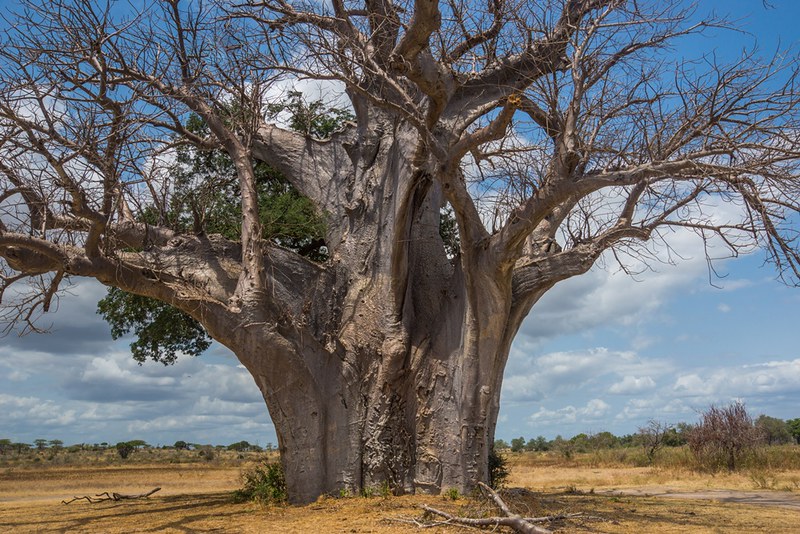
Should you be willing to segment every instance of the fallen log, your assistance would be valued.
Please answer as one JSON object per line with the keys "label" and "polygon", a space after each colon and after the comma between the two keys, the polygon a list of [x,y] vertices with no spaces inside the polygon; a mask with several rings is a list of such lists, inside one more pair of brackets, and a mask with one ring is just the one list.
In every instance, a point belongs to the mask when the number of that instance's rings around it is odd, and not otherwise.
{"label": "fallen log", "polygon": [[106,492],[96,494],[94,497],[90,496],[77,496],[68,501],[63,499],[61,503],[66,505],[78,500],[85,500],[90,503],[96,503],[109,501],[132,500],[146,498],[162,489],[158,487],[146,493],[138,494],[124,494],[113,492],[112,493]]}

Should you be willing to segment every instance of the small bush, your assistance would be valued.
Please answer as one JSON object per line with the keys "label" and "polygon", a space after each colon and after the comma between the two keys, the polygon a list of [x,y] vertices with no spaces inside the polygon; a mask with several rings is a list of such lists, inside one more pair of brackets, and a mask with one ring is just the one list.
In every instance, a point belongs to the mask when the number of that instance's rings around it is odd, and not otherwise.
{"label": "small bush", "polygon": [[697,464],[701,469],[713,472],[725,468],[732,472],[750,462],[757,462],[756,456],[763,437],[762,431],[757,427],[743,404],[738,401],[724,407],[718,407],[713,405],[701,414],[701,422],[693,428],[688,437],[689,447],[696,460]]}
{"label": "small bush", "polygon": [[447,498],[453,501],[457,501],[461,496],[461,494],[457,488],[449,488],[444,494],[446,498]]}
{"label": "small bush", "polygon": [[243,487],[234,493],[234,500],[238,502],[255,501],[264,504],[284,504],[287,500],[287,493],[284,475],[281,464],[277,462],[266,462],[247,469],[242,472]]}
{"label": "small bush", "polygon": [[134,445],[129,442],[120,442],[116,444],[116,449],[119,455],[123,459],[127,459],[128,457],[135,449]]}
{"label": "small bush", "polygon": [[502,455],[498,453],[493,448],[489,450],[488,460],[489,482],[490,487],[497,490],[502,487],[509,475],[506,458]]}

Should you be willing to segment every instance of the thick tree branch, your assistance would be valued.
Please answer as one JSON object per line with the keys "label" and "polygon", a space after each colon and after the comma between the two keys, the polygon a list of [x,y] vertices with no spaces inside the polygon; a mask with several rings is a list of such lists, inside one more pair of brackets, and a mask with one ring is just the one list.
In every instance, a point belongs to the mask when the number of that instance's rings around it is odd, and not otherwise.
{"label": "thick tree branch", "polygon": [[401,63],[414,63],[421,51],[429,46],[429,40],[434,31],[440,27],[441,21],[441,14],[438,0],[415,0],[413,14],[409,25],[392,52],[393,61]]}
{"label": "thick tree branch", "polygon": [[473,75],[455,91],[443,115],[450,120],[458,120],[460,127],[465,127],[477,119],[469,111],[479,108],[488,103],[504,99],[512,94],[521,92],[538,78],[559,71],[568,65],[565,57],[566,49],[571,37],[580,27],[580,20],[592,11],[617,4],[619,0],[571,0],[566,2],[560,17],[551,30],[547,30],[544,37],[528,44],[523,52],[507,55],[498,59],[481,71]]}

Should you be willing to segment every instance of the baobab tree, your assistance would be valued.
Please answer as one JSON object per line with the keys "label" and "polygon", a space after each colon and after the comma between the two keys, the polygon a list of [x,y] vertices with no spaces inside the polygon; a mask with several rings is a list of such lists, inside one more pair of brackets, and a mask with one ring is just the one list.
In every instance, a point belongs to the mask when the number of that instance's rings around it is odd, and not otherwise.
{"label": "baobab tree", "polygon": [[[154,1],[139,15],[91,0],[27,1],[12,18],[3,41],[0,94],[0,238],[6,325],[25,332],[74,277],[91,277],[120,292],[159,301],[195,320],[206,334],[232,350],[260,387],[276,429],[291,500],[304,503],[324,493],[388,483],[396,492],[436,492],[453,487],[465,492],[487,478],[487,458],[494,436],[503,372],[515,333],[536,302],[558,282],[587,272],[606,252],[627,270],[636,262],[665,260],[673,231],[686,228],[734,255],[762,246],[782,277],[793,283],[798,273],[798,94],[794,58],[746,52],[729,65],[701,53],[692,60],[671,56],[672,44],[726,23],[700,17],[682,1],[552,0],[301,2],[270,0],[240,3]],[[213,232],[214,213],[200,202],[184,213],[193,224],[172,224],[177,171],[185,176],[178,150],[225,153],[234,177],[238,215],[236,236]],[[323,220],[324,255],[313,260],[263,234],[257,166],[280,173]],[[352,116],[322,140],[313,128],[283,128],[270,111],[288,78],[337,82]],[[197,190],[213,190],[222,176],[203,171],[191,178]],[[443,209],[455,219],[458,239],[442,239]],[[204,127],[189,128],[194,116]]]}

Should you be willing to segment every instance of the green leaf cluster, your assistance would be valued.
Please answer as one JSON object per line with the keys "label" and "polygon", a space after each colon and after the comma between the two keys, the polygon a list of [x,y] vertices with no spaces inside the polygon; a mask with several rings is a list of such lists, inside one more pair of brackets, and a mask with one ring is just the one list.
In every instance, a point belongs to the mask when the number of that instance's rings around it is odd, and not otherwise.
{"label": "green leaf cluster", "polygon": [[[176,161],[171,175],[172,191],[167,207],[150,206],[144,209],[140,217],[143,222],[170,228],[180,233],[218,234],[235,241],[241,238],[241,195],[239,179],[229,156],[223,150],[201,150],[194,146],[184,145],[177,149]],[[106,297],[98,303],[98,311],[110,325],[112,336],[116,339],[132,332],[138,338],[130,345],[134,359],[141,364],[148,359],[168,364],[174,363],[180,353],[196,356],[208,348],[212,340],[199,322],[168,304],[146,297],[130,294],[115,288],[110,288]],[[325,261],[329,255],[324,240],[326,228],[324,219],[310,200],[299,193],[283,175],[262,162],[254,162],[262,238],[297,252],[313,261]],[[327,138],[354,117],[349,111],[327,106],[322,101],[306,102],[301,93],[292,91],[287,101],[270,105],[268,112],[275,115],[285,111],[290,114],[290,126],[296,130],[318,138]],[[187,129],[200,136],[209,135],[209,128],[199,116],[193,115],[187,119]]]}
{"label": "green leaf cluster", "polygon": [[285,503],[288,497],[284,473],[280,463],[272,462],[265,462],[247,469],[242,472],[243,487],[234,492],[234,502],[241,502],[254,501],[267,505],[277,505]]}
{"label": "green leaf cluster", "polygon": [[133,331],[137,339],[130,345],[133,358],[141,364],[148,359],[161,362],[165,365],[174,364],[179,353],[197,356],[210,346],[211,339],[200,324],[190,316],[167,304],[154,299],[128,293],[116,288],[109,288],[107,296],[98,302],[98,311],[111,326],[111,334],[114,340]]}
{"label": "green leaf cluster", "polygon": [[269,114],[275,117],[286,111],[290,115],[289,126],[294,130],[318,139],[327,139],[337,131],[342,129],[346,122],[354,121],[355,117],[349,110],[328,105],[322,100],[306,101],[301,91],[288,91],[286,100],[269,105],[267,109]]}
{"label": "green leaf cluster", "polygon": [[[241,195],[239,179],[229,156],[223,150],[199,150],[195,147],[185,146],[178,149],[176,165],[173,174],[174,189],[169,208],[158,221],[147,221],[169,227],[181,233],[220,234],[231,240],[238,240],[241,235]],[[297,191],[283,175],[262,162],[254,162],[254,171],[259,202],[259,215],[263,230],[262,237],[299,252],[317,261],[326,259],[324,240],[325,224],[312,202]],[[198,116],[191,116],[187,123],[187,129],[203,137],[209,133],[206,125]]]}
{"label": "green leaf cluster", "polygon": [[791,419],[786,421],[789,432],[799,446],[800,444],[800,418]]}

